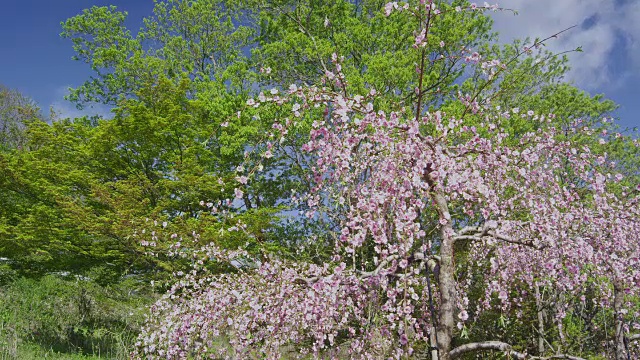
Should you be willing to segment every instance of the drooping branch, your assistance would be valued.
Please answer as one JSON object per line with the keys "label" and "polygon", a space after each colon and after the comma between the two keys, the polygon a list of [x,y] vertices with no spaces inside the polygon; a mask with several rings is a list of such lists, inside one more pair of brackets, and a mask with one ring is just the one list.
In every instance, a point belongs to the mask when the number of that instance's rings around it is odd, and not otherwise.
{"label": "drooping branch", "polygon": [[526,358],[528,359],[535,360],[559,359],[578,360],[587,360],[585,359],[580,357],[564,354],[557,354],[552,356],[544,357],[540,357],[536,356]]}
{"label": "drooping branch", "polygon": [[390,263],[399,258],[398,255],[391,255],[379,263],[379,265],[373,271],[363,272],[359,272],[360,278],[362,279],[374,276],[377,276],[384,268],[386,266]]}
{"label": "drooping branch", "polygon": [[473,234],[481,236],[486,233],[489,229],[489,227],[485,225],[485,226],[481,227],[477,226],[466,226],[460,230],[458,232],[458,236]]}
{"label": "drooping branch", "polygon": [[547,247],[546,245],[537,245],[532,242],[521,241],[505,235],[499,234],[494,231],[490,231],[489,230],[488,235],[497,240],[513,244],[521,245],[533,248],[537,250],[541,250]]}
{"label": "drooping branch", "polygon": [[[492,84],[496,81],[498,73],[504,72],[514,62],[523,55],[527,53],[526,49],[525,51],[517,51],[515,55],[501,67],[495,75],[493,79],[484,83],[480,87],[468,103],[471,104],[477,100],[483,90],[488,86]],[[531,49],[539,47],[552,38],[556,38],[560,35],[576,27],[578,25],[574,25],[569,27],[543,39],[535,42],[531,45]],[[461,117],[462,119],[467,115],[470,110],[470,105],[467,105]]]}
{"label": "drooping branch", "polygon": [[[396,254],[388,257],[381,261],[375,269],[370,271],[363,271],[355,270],[360,280],[376,276],[384,272],[391,273],[391,271],[388,266],[395,261],[401,258]],[[418,261],[422,263],[420,266],[427,265],[432,272],[435,268],[440,260],[440,256],[434,255],[425,257],[423,253],[417,252],[410,256],[411,261]],[[321,279],[320,275],[311,277],[305,278],[300,277],[296,279],[296,283],[303,284],[312,285]]]}
{"label": "drooping branch", "polygon": [[558,354],[547,357],[532,356],[525,353],[518,352],[513,350],[510,344],[498,341],[488,341],[484,342],[469,343],[459,346],[448,353],[451,360],[461,357],[462,355],[470,352],[485,351],[500,351],[509,357],[522,360],[545,360],[556,359],[579,360],[586,360],[582,358],[575,356],[563,354]]}
{"label": "drooping branch", "polygon": [[509,236],[497,233],[493,227],[491,227],[486,225],[482,227],[475,227],[467,226],[460,230],[457,235],[452,238],[456,241],[464,240],[471,241],[476,241],[488,238],[513,244],[525,246],[540,250],[541,250],[547,247],[544,245],[537,245],[532,242],[522,241]]}
{"label": "drooping branch", "polygon": [[[469,343],[462,345],[450,351],[449,356],[452,360],[457,358],[468,352],[487,351],[494,350],[501,351],[508,355],[512,356],[518,359],[524,359],[526,358],[524,354],[517,353],[516,356],[511,349],[511,345],[503,342],[495,341],[488,341],[484,342]],[[522,357],[518,356],[519,355],[523,355]]]}

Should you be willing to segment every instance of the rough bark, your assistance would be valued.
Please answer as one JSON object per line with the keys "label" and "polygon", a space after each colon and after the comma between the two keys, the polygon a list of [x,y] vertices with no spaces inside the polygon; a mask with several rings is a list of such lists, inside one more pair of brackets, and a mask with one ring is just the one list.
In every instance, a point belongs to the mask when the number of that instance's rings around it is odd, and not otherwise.
{"label": "rough bark", "polygon": [[449,359],[453,360],[469,352],[488,351],[501,351],[509,358],[523,360],[539,360],[556,359],[579,360],[586,360],[579,357],[563,354],[558,354],[547,357],[533,356],[512,350],[512,346],[507,343],[496,341],[485,341],[487,342],[470,343],[459,346],[452,350],[449,354]]}
{"label": "rough bark", "polygon": [[537,313],[538,327],[538,355],[540,356],[544,355],[544,351],[545,347],[544,342],[544,315],[543,311],[542,300],[539,286],[536,282],[535,287],[535,293]]}
{"label": "rough bark", "polygon": [[429,335],[431,351],[430,350],[431,356],[431,360],[439,360],[436,338],[435,333],[435,329],[432,328]]}
{"label": "rough bark", "polygon": [[440,189],[434,195],[434,200],[436,204],[440,218],[447,221],[441,227],[442,242],[440,250],[440,269],[438,279],[439,285],[440,305],[438,312],[437,344],[439,356],[439,360],[450,360],[449,353],[451,349],[452,335],[455,324],[454,319],[455,297],[455,279],[454,275],[455,271],[454,258],[454,233],[451,224],[451,218],[445,196]]}
{"label": "rough bark", "polygon": [[453,260],[453,246],[452,242],[444,239],[441,249],[441,259],[439,279],[440,304],[439,313],[439,320],[437,332],[438,349],[440,354],[440,360],[449,360],[448,354],[451,349],[451,345],[453,329],[455,325],[454,319],[455,293],[454,263]]}
{"label": "rough bark", "polygon": [[564,330],[563,322],[563,318],[556,315],[563,312],[565,303],[564,298],[562,293],[558,292],[556,296],[555,306],[556,316],[556,321],[559,339],[560,339],[560,343],[556,349],[557,352],[561,352],[567,349],[568,345],[566,337]]}
{"label": "rough bark", "polygon": [[485,341],[487,342],[470,343],[462,345],[452,350],[449,354],[449,358],[452,360],[457,358],[468,352],[489,351],[493,350],[503,352],[517,359],[525,359],[525,357],[519,357],[518,355],[512,354],[513,352],[510,345],[506,343],[498,341]]}
{"label": "rough bark", "polygon": [[615,360],[627,360],[627,354],[625,346],[624,323],[623,315],[622,310],[624,299],[624,295],[622,286],[618,282],[614,282],[614,302],[615,324]]}

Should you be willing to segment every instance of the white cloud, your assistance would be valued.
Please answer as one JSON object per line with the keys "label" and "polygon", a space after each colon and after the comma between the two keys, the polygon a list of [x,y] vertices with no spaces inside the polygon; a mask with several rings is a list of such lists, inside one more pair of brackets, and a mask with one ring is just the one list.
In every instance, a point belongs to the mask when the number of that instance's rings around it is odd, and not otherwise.
{"label": "white cloud", "polygon": [[628,30],[624,35],[627,39],[632,62],[635,65],[636,69],[640,69],[640,2],[636,1],[625,7],[624,16],[618,22],[628,28]]}
{"label": "white cloud", "polygon": [[87,105],[81,110],[76,108],[74,104],[64,99],[65,96],[69,93],[68,88],[71,86],[59,86],[54,92],[53,99],[49,105],[49,109],[53,109],[57,119],[73,118],[77,118],[85,116],[91,116],[98,115],[104,118],[111,118],[112,116],[110,107],[102,104],[93,104]]}
{"label": "white cloud", "polygon": [[[495,28],[500,34],[501,42],[509,42],[517,38],[545,38],[574,25],[579,25],[547,43],[547,48],[554,52],[568,51],[581,46],[584,52],[569,55],[572,69],[567,78],[585,89],[612,88],[622,85],[629,74],[640,72],[640,3],[636,1],[589,0],[504,0],[499,3],[502,7],[518,10],[519,15],[515,16],[508,12],[499,12],[494,15]],[[611,65],[614,59],[627,61],[632,67],[616,73],[614,78]],[[623,52],[618,45],[622,37],[628,42],[627,52]]]}

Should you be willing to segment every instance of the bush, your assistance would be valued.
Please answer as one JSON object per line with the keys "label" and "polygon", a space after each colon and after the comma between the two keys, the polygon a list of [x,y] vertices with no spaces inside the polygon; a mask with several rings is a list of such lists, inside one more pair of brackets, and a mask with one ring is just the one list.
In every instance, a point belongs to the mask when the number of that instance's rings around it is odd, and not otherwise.
{"label": "bush", "polygon": [[141,287],[135,279],[126,279],[119,283],[102,287],[88,278],[72,278],[53,275],[49,275],[39,279],[20,278],[0,289],[0,339],[1,359],[22,359],[20,352],[35,352],[33,345],[49,353],[88,354],[110,358],[123,359],[128,358],[130,346],[137,335],[144,312],[153,298],[149,292],[141,291]]}

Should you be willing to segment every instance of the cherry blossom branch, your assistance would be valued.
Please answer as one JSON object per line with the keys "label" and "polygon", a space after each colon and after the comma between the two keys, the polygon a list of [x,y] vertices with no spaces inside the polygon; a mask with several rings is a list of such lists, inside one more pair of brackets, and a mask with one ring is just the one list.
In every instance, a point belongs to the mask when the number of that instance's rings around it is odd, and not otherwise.
{"label": "cherry blossom branch", "polygon": [[397,255],[391,255],[379,263],[377,267],[372,271],[367,272],[359,271],[358,272],[360,276],[361,280],[366,278],[375,276],[379,274],[383,269],[386,265],[393,261],[398,259],[400,257]]}
{"label": "cherry blossom branch", "polygon": [[629,341],[633,341],[640,340],[640,332],[639,334],[635,334],[628,337]]}
{"label": "cherry blossom branch", "polygon": [[[420,116],[422,104],[422,91],[424,72],[426,51],[424,48],[421,52],[421,59],[419,79],[418,94],[417,104],[416,109],[416,122],[418,121]],[[426,24],[425,31],[425,42],[427,41],[429,33],[429,29],[431,21],[431,13],[432,9],[430,5],[429,7]]]}
{"label": "cherry blossom branch", "polygon": [[[478,97],[485,88],[491,84],[493,84],[497,78],[497,75],[502,72],[506,69],[515,61],[522,55],[527,53],[527,51],[522,51],[518,50],[516,54],[499,69],[493,78],[485,83],[481,85],[480,89],[476,92],[474,96],[469,100],[469,104],[471,104],[476,101]],[[557,38],[561,34],[570,30],[578,26],[574,25],[567,28],[534,43],[530,48],[536,48],[552,38]],[[470,109],[470,105],[467,105],[460,118],[464,118]]]}
{"label": "cherry blossom branch", "polygon": [[[364,279],[370,277],[379,275],[383,270],[383,268],[393,261],[400,259],[400,256],[396,254],[388,257],[379,263],[376,269],[367,272],[359,271],[360,279]],[[440,261],[440,257],[435,255],[425,257],[423,253],[417,252],[410,256],[411,259],[417,260],[422,263],[426,263],[432,271],[436,267],[438,262]]]}
{"label": "cherry blossom branch", "polygon": [[542,250],[548,247],[544,245],[542,246],[535,245],[533,242],[526,242],[517,240],[505,235],[501,235],[494,232],[495,231],[491,231],[487,233],[489,235],[495,239],[498,240],[513,244],[521,245],[533,248],[537,250]]}
{"label": "cherry blossom branch", "polygon": [[563,354],[558,354],[547,357],[531,356],[525,353],[521,353],[513,350],[510,344],[498,341],[488,341],[484,342],[469,343],[459,346],[449,352],[449,356],[451,360],[458,358],[469,352],[486,351],[496,350],[501,351],[509,357],[521,360],[538,360],[557,359],[580,360],[586,360],[580,357]]}
{"label": "cherry blossom branch", "polygon": [[[385,271],[389,271],[389,268],[384,268],[394,261],[400,259],[400,255],[394,254],[381,261],[375,269],[371,271],[363,271],[355,270],[358,274],[359,279],[362,280],[367,278],[376,276]],[[433,255],[425,257],[422,253],[417,252],[409,257],[424,263],[426,263],[432,271],[437,265],[440,260],[440,257],[436,255]],[[297,283],[311,285],[320,280],[321,277],[317,276],[306,278],[298,277],[296,280]]]}
{"label": "cherry blossom branch", "polygon": [[305,284],[309,286],[311,286],[321,278],[317,276],[315,276],[307,278],[299,277],[294,280],[295,283],[301,284]]}
{"label": "cherry blossom branch", "polygon": [[476,226],[466,226],[463,228],[458,232],[458,236],[455,236],[454,239],[456,239],[460,237],[471,233],[476,233],[472,236],[479,236],[481,237],[485,235],[491,228],[490,226],[486,225],[482,227]]}
{"label": "cherry blossom branch", "polygon": [[[452,72],[454,68],[458,63],[459,58],[453,60],[450,65],[439,79],[433,84],[425,89],[420,90],[418,94],[412,93],[408,94],[402,101],[402,103],[406,102],[409,100],[413,101],[415,97],[420,98],[427,94],[438,93],[440,85],[444,84],[445,80]],[[440,59],[436,59],[436,61],[446,59],[442,58]],[[436,63],[433,60],[432,63]],[[422,68],[421,71],[425,71]]]}
{"label": "cherry blossom branch", "polygon": [[526,242],[514,239],[512,237],[496,233],[491,226],[486,225],[483,227],[472,227],[468,226],[462,229],[458,233],[458,235],[453,237],[454,241],[463,240],[476,241],[481,240],[484,238],[491,238],[513,244],[521,245],[533,248],[539,250],[546,248],[548,246],[540,246],[536,245],[532,242]]}
{"label": "cherry blossom branch", "polygon": [[[359,279],[365,279],[371,277],[376,276],[381,273],[388,264],[393,261],[398,259],[400,257],[397,255],[391,255],[379,263],[377,267],[374,270],[366,272],[362,271],[356,271],[359,275]],[[297,277],[296,282],[309,285],[310,286],[321,279],[318,275],[317,276],[307,278]]]}

